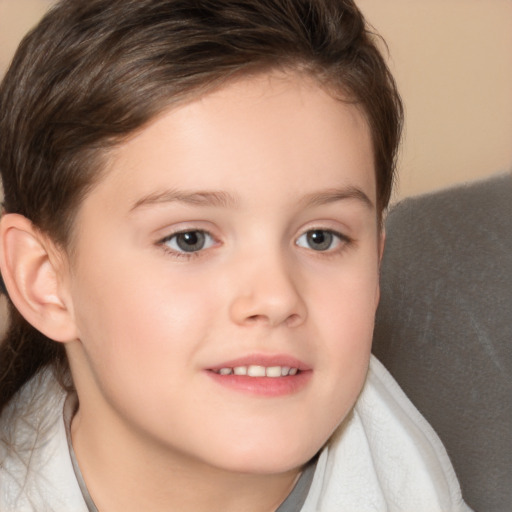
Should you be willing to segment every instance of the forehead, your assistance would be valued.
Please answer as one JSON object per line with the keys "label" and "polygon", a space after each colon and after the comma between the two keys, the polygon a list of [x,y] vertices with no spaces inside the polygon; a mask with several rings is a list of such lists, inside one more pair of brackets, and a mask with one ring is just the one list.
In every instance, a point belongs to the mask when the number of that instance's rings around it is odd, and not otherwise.
{"label": "forehead", "polygon": [[341,186],[358,187],[375,203],[375,177],[371,136],[365,117],[355,105],[335,97],[310,77],[302,74],[273,72],[236,80],[214,91],[164,112],[131,138],[113,150],[109,157],[104,178],[100,180],[98,192],[125,196],[133,205],[145,196],[173,186],[189,190],[207,189],[218,190],[238,189],[238,193],[261,191],[268,196],[297,188],[313,190],[329,186],[335,181]]}

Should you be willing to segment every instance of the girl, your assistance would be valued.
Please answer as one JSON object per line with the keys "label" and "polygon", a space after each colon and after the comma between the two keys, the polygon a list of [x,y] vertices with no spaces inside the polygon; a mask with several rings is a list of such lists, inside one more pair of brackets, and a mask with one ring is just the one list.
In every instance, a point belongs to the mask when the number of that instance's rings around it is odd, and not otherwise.
{"label": "girl", "polygon": [[389,200],[401,123],[401,104],[392,79],[357,8],[350,0],[88,0],[62,0],[22,43],[0,90],[0,163],[6,198],[0,229],[0,265],[11,302],[9,330],[1,348],[0,510],[125,511],[135,510],[310,511],[412,510],[429,512],[466,510],[452,468],[439,440],[370,353],[374,314],[379,297],[378,268],[383,248],[382,213]]}

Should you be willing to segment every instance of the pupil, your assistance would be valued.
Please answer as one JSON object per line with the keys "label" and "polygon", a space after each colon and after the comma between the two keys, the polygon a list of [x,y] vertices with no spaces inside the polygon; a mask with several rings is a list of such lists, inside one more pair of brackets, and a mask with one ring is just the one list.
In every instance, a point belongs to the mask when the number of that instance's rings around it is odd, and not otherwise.
{"label": "pupil", "polygon": [[313,231],[308,234],[308,241],[310,246],[314,249],[322,251],[327,249],[331,246],[332,240],[333,235],[327,231],[317,230],[318,231]]}
{"label": "pupil", "polygon": [[181,250],[188,252],[192,252],[197,251],[203,248],[205,240],[205,234],[198,231],[192,231],[179,234],[176,241]]}
{"label": "pupil", "polygon": [[311,238],[313,242],[314,243],[318,244],[322,244],[324,242],[325,238],[324,233],[320,231],[315,231],[311,233]]}

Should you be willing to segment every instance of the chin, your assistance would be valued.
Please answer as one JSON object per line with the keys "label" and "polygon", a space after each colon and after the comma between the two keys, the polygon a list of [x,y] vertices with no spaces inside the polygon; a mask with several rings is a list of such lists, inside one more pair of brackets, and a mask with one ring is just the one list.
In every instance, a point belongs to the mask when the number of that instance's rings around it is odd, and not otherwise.
{"label": "chin", "polygon": [[242,474],[256,474],[265,475],[286,473],[300,468],[313,458],[323,446],[323,444],[312,447],[305,446],[304,441],[298,446],[283,446],[275,445],[265,448],[260,448],[254,451],[244,450],[242,453],[238,452],[231,453],[229,457],[223,457],[221,463],[224,468],[229,471]]}

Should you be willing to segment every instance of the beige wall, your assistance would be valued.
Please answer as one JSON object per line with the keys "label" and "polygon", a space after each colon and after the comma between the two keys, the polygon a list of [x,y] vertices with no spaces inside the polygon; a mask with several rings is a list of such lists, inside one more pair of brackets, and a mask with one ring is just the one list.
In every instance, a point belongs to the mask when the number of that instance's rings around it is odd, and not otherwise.
{"label": "beige wall", "polygon": [[19,42],[23,36],[38,20],[51,4],[51,0],[0,0],[0,74],[3,73]]}
{"label": "beige wall", "polygon": [[406,106],[406,129],[401,161],[399,191],[401,195],[409,195],[507,170],[512,170],[512,0],[356,0],[368,19],[385,38],[390,49],[391,63]]}
{"label": "beige wall", "polygon": [[[512,0],[356,0],[368,19],[387,40],[391,56],[391,63],[406,105],[407,123],[400,167],[399,197],[419,193],[463,181],[471,180],[503,170],[512,169]],[[0,0],[0,74],[6,66],[19,40],[27,29],[34,24],[51,2],[50,0]]]}

